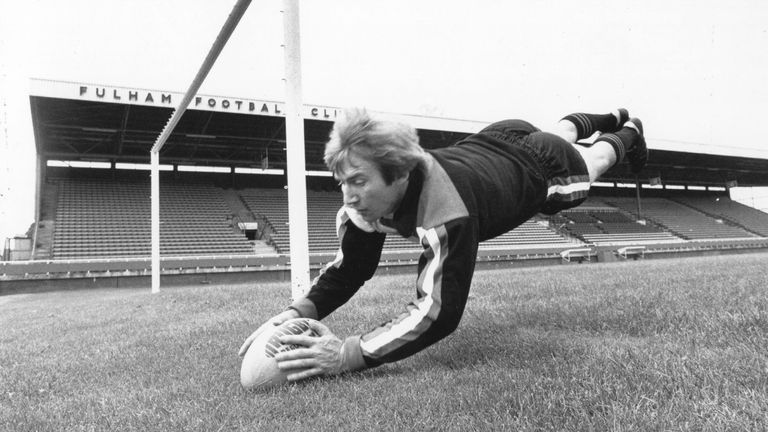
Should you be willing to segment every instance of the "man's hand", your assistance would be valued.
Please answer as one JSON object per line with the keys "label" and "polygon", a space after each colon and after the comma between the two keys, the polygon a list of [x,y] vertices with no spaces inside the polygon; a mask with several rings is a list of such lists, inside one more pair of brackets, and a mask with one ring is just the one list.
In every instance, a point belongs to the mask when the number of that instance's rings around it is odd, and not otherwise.
{"label": "man's hand", "polygon": [[268,320],[263,324],[247,338],[241,347],[238,354],[240,357],[244,356],[253,342],[262,332],[271,327],[278,326],[284,322],[294,318],[299,318],[299,312],[293,309],[289,309],[275,316]]}
{"label": "man's hand", "polygon": [[320,375],[332,375],[340,373],[343,367],[341,353],[342,341],[332,333],[328,327],[318,322],[313,322],[309,325],[319,336],[290,335],[282,336],[279,340],[284,344],[293,344],[303,346],[303,348],[299,348],[289,351],[280,353],[274,357],[280,370],[297,370],[293,373],[290,373],[287,377],[289,381],[296,381]]}

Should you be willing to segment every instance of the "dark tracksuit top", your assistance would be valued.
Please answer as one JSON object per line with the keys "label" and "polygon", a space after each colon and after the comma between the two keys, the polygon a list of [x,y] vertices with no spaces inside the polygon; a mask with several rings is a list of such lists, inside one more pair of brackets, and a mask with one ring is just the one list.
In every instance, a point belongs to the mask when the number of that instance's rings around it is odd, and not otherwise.
{"label": "dark tracksuit top", "polygon": [[426,163],[410,173],[407,190],[392,220],[381,219],[373,223],[366,222],[352,209],[344,207],[338,212],[337,225],[340,248],[334,261],[326,265],[305,297],[297,300],[290,306],[304,317],[322,319],[349,300],[365,282],[372,277],[378,265],[386,234],[396,234],[418,241],[424,249],[418,261],[417,298],[408,304],[400,315],[364,334],[347,338],[343,343],[342,356],[348,370],[362,369],[405,358],[440,340],[457,328],[467,301],[479,243],[509,231],[539,212],[551,213],[580,204],[586,197],[589,187],[589,179],[584,161],[572,145],[554,135],[542,132],[526,122],[509,120],[494,124],[450,147],[427,151]]}

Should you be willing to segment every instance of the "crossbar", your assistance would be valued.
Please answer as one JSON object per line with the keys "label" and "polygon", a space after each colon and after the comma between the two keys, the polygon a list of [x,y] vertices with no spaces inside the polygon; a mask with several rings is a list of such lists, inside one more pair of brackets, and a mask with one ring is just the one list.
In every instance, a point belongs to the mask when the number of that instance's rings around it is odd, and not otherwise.
{"label": "crossbar", "polygon": [[197,73],[179,105],[175,110],[156,141],[151,151],[154,152],[159,152],[162,148],[191,101],[196,94],[227,42],[240,20],[250,4],[252,0],[238,0],[219,33]]}

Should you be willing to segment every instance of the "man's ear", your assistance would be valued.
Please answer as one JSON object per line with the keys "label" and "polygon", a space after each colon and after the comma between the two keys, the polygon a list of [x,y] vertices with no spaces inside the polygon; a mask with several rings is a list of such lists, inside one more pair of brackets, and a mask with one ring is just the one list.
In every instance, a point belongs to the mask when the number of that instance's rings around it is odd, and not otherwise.
{"label": "man's ear", "polygon": [[395,179],[393,183],[398,184],[403,184],[408,182],[410,174],[410,172],[406,172],[401,176]]}

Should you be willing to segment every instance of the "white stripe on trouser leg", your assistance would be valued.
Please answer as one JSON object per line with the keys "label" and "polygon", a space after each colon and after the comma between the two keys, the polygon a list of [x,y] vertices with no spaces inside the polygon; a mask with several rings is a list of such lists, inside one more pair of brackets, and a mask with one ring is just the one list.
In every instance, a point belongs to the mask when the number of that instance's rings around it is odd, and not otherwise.
{"label": "white stripe on trouser leg", "polygon": [[417,227],[417,231],[420,238],[426,237],[431,248],[434,254],[434,258],[430,261],[425,271],[424,285],[422,287],[424,295],[416,308],[410,311],[410,315],[391,327],[389,330],[369,340],[361,342],[361,347],[364,352],[374,353],[383,347],[404,336],[415,329],[425,318],[429,313],[434,301],[432,294],[435,288],[435,274],[441,266],[441,246],[439,237],[434,229],[426,230]]}
{"label": "white stripe on trouser leg", "polygon": [[565,185],[553,185],[548,188],[547,198],[555,194],[564,195],[568,195],[572,194],[576,192],[588,192],[590,188],[590,182],[581,182],[577,183],[573,183]]}

